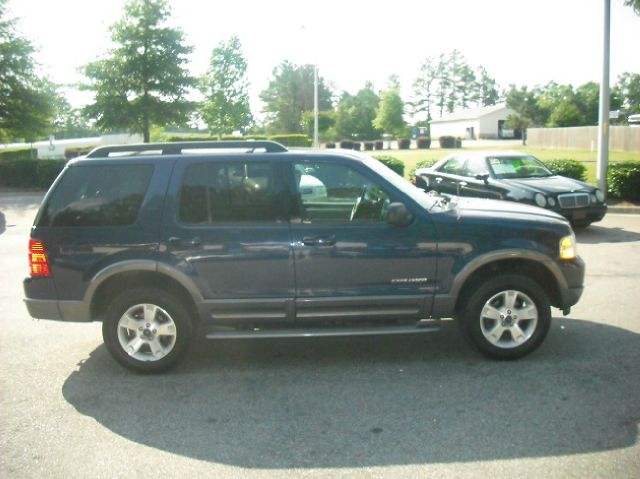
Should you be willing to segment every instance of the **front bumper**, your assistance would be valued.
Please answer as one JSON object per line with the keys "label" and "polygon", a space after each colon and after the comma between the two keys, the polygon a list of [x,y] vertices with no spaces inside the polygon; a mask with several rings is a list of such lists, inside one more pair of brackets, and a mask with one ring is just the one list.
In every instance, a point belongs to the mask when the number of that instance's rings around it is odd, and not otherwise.
{"label": "front bumper", "polygon": [[566,286],[560,286],[560,304],[554,305],[560,309],[567,309],[576,304],[579,300],[584,290],[585,264],[583,260],[578,255],[574,260],[561,262],[560,267],[562,274],[566,281]]}
{"label": "front bumper", "polygon": [[584,224],[596,222],[602,220],[607,211],[607,207],[606,203],[601,205],[596,205],[582,208],[562,209],[553,210],[555,211],[563,216],[572,223],[577,224]]}

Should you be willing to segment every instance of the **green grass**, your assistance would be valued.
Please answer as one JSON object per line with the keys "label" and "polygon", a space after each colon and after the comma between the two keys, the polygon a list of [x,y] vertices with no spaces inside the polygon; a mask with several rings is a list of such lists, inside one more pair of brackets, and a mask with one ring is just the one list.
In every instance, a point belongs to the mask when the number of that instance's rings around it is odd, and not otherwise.
{"label": "green grass", "polygon": [[[452,153],[457,152],[480,150],[508,150],[531,154],[542,161],[554,159],[572,159],[584,162],[587,169],[587,181],[592,184],[596,185],[596,172],[597,152],[586,150],[551,149],[545,148],[534,148],[526,146],[510,146],[503,147],[495,146],[488,147],[453,149],[435,149],[419,150],[415,149],[407,150],[390,150],[376,151],[375,154],[381,154],[393,156],[401,160],[405,163],[405,176],[408,176],[415,166],[418,161],[427,160],[438,160]],[[609,162],[620,162],[633,160],[640,161],[640,152],[630,152],[610,151],[609,156]]]}

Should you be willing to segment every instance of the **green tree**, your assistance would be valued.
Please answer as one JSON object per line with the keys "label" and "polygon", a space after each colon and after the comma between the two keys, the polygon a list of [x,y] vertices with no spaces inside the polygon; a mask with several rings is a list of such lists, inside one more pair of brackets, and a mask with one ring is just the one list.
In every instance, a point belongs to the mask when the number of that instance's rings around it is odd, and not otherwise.
{"label": "green tree", "polygon": [[248,90],[248,81],[246,76],[247,62],[242,53],[240,41],[237,36],[233,36],[226,42],[221,42],[212,52],[209,69],[206,75],[201,78],[200,89],[205,98],[199,110],[200,114],[210,130],[214,134],[220,135],[247,128],[252,122]]}
{"label": "green tree", "polygon": [[478,100],[482,107],[495,105],[499,101],[500,97],[496,80],[490,76],[484,67],[480,66],[477,73],[478,81]]}
{"label": "green tree", "polygon": [[5,141],[13,139],[33,140],[48,131],[51,118],[54,113],[51,83],[37,77],[33,56],[35,50],[28,40],[17,35],[15,28],[15,20],[7,18],[6,9],[6,0],[0,0],[0,141]]}
{"label": "green tree", "polygon": [[[318,111],[318,128],[319,136],[322,138],[326,137],[327,132],[335,125],[335,111]],[[309,137],[313,137],[315,116],[314,111],[307,111],[302,113],[301,121],[303,133],[308,135]]]}
{"label": "green tree", "polygon": [[506,126],[521,133],[522,140],[522,144],[526,146],[527,132],[527,128],[529,127],[531,120],[527,117],[517,112],[509,115],[506,120]]}
{"label": "green tree", "polygon": [[376,117],[380,99],[373,89],[373,85],[368,81],[364,88],[358,91],[356,95],[351,95],[345,92],[342,97],[336,109],[335,118],[335,130],[338,138],[352,138],[362,140],[371,140],[379,138],[381,131],[373,126],[373,122]]}
{"label": "green tree", "polygon": [[508,107],[516,112],[519,116],[528,119],[528,126],[543,126],[547,121],[548,115],[542,111],[537,102],[538,96],[538,89],[531,90],[526,86],[518,87],[512,84],[506,94],[506,103]]}
{"label": "green tree", "polygon": [[[284,61],[273,70],[273,76],[267,88],[261,92],[260,97],[265,102],[264,112],[267,113],[270,131],[282,133],[303,133],[302,117],[303,111],[314,111],[314,65],[308,65],[298,66],[288,61]],[[332,93],[326,85],[322,77],[318,77],[318,99],[319,111],[332,110]]]}
{"label": "green tree", "polygon": [[184,43],[184,33],[180,30],[166,25],[171,13],[167,0],[131,0],[125,6],[123,18],[111,27],[112,40],[116,46],[109,52],[108,58],[86,65],[83,72],[90,82],[82,87],[95,92],[94,103],[85,107],[84,112],[86,116],[95,120],[96,126],[102,130],[126,130],[143,134],[145,143],[149,141],[151,126],[156,125],[185,124],[194,108],[193,104],[186,99],[187,91],[195,85],[195,79],[189,75],[186,67],[187,56],[193,49]]}
{"label": "green tree", "polygon": [[625,0],[624,5],[632,7],[637,15],[640,15],[640,0]]}
{"label": "green tree", "polygon": [[406,125],[403,117],[404,111],[404,103],[400,95],[399,88],[393,85],[380,95],[380,104],[375,118],[372,123],[375,128],[393,135],[397,136],[402,134]]}
{"label": "green tree", "polygon": [[628,114],[640,113],[640,74],[636,73],[624,72],[618,78],[615,91],[618,92],[619,97],[618,99],[623,105]]}
{"label": "green tree", "polygon": [[566,127],[581,126],[585,124],[585,119],[583,115],[573,99],[574,98],[565,98],[555,107],[550,115],[547,126],[552,127]]}
{"label": "green tree", "polygon": [[52,96],[54,115],[51,122],[51,131],[56,139],[78,138],[97,135],[97,131],[91,127],[83,116],[81,110],[77,108],[73,108],[58,87],[54,89]]}
{"label": "green tree", "polygon": [[427,129],[427,133],[430,137],[430,123],[432,119],[432,110],[434,102],[435,92],[435,87],[437,80],[438,65],[436,59],[432,57],[427,57],[421,66],[418,76],[413,83],[413,101],[409,103],[413,115],[426,114],[425,123]]}

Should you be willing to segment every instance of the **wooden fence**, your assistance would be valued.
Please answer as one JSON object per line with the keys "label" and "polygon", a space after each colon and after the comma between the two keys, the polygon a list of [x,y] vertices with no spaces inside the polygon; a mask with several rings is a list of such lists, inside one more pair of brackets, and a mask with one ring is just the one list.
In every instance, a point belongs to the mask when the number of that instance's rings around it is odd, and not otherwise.
{"label": "wooden fence", "polygon": [[[533,147],[567,149],[584,149],[596,151],[598,143],[598,127],[594,126],[586,127],[552,128],[531,128],[527,130],[527,144]],[[640,152],[640,127],[616,126],[610,127],[610,150],[619,151],[635,151]]]}

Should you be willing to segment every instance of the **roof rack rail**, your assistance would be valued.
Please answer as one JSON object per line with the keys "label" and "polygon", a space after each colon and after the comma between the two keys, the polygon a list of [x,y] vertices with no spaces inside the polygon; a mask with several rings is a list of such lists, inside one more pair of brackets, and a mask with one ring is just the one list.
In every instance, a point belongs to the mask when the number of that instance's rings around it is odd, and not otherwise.
{"label": "roof rack rail", "polygon": [[208,149],[236,149],[247,148],[251,153],[257,149],[264,149],[267,153],[285,152],[289,149],[277,142],[265,140],[247,140],[219,141],[214,141],[173,142],[117,145],[99,147],[91,151],[86,158],[101,158],[108,157],[112,153],[139,153],[147,151],[155,151],[160,150],[162,155],[181,155],[183,150]]}

